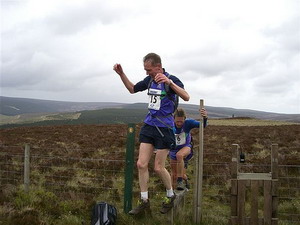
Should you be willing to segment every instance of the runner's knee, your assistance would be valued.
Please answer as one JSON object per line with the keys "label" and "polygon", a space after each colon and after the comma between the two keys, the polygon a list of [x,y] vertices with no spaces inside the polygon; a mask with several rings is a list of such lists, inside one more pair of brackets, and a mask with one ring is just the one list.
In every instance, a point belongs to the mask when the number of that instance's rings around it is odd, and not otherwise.
{"label": "runner's knee", "polygon": [[137,163],[137,168],[140,170],[144,170],[148,168],[148,163],[144,163],[139,161]]}
{"label": "runner's knee", "polygon": [[182,161],[184,159],[184,155],[179,152],[176,154],[177,161]]}
{"label": "runner's knee", "polygon": [[154,167],[154,171],[158,174],[160,174],[165,168],[159,165],[157,165]]}

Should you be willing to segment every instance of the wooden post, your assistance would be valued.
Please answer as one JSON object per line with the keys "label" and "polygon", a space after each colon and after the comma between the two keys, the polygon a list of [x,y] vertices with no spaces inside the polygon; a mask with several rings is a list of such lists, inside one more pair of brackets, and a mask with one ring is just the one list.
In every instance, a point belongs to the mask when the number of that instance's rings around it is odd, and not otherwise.
{"label": "wooden post", "polygon": [[257,180],[251,180],[251,205],[250,220],[250,224],[253,225],[258,225],[258,204],[259,186],[259,181]]}
{"label": "wooden post", "polygon": [[272,160],[271,165],[272,179],[278,179],[278,144],[272,144],[271,149],[271,154],[272,154],[271,156]]}
{"label": "wooden post", "polygon": [[[194,202],[194,223],[199,224],[200,224],[202,211],[202,187],[203,167],[203,128],[204,130],[203,122],[203,118],[201,115],[201,111],[200,113],[200,117],[199,136],[199,150],[197,154],[196,152],[196,165],[195,169],[196,169],[195,183]],[[200,110],[204,107],[204,103],[203,99],[200,99]]]}
{"label": "wooden post", "polygon": [[177,191],[176,194],[176,199],[175,199],[173,208],[167,213],[168,221],[172,225],[174,224],[174,221],[183,221],[182,212],[184,212],[185,197],[186,193],[187,193],[187,189],[182,190],[184,191]]}
{"label": "wooden post", "polygon": [[246,180],[238,180],[238,196],[237,207],[238,221],[238,225],[245,225],[246,222],[245,217],[245,207],[246,189]]}
{"label": "wooden post", "polygon": [[278,223],[278,182],[278,144],[272,144],[271,149],[271,154],[272,154],[271,158],[272,162],[271,161],[272,180],[272,223],[270,224],[275,225],[279,224]]}
{"label": "wooden post", "polygon": [[30,148],[29,144],[25,144],[25,148],[24,165],[24,190],[27,194],[29,192],[30,178]]}
{"label": "wooden post", "polygon": [[264,224],[267,225],[271,225],[272,217],[272,194],[271,196],[272,190],[272,181],[270,180],[264,180]]}
{"label": "wooden post", "polygon": [[238,225],[238,214],[237,210],[238,206],[237,207],[238,183],[237,177],[238,171],[238,153],[239,145],[237,144],[233,144],[232,147],[232,155],[230,168],[231,178],[231,213],[230,224],[236,225],[237,223]]}

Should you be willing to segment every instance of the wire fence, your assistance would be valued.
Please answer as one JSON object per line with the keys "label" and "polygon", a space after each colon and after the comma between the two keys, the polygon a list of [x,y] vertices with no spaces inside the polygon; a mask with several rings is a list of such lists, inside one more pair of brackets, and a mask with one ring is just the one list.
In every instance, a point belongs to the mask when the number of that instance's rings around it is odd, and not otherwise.
{"label": "wire fence", "polygon": [[[51,149],[30,148],[30,186],[41,186],[50,191],[60,192],[72,192],[83,193],[86,195],[101,195],[104,193],[107,195],[105,199],[119,200],[122,195],[120,188],[122,186],[117,183],[123,184],[125,163],[124,158],[117,159],[115,153],[111,152],[112,158],[91,158],[73,157],[65,156],[64,150],[62,149],[60,154],[56,153],[54,156],[50,150]],[[24,149],[16,146],[2,146],[1,149],[0,177],[1,187],[7,184],[11,184],[17,186],[23,183],[24,179]],[[76,155],[76,152],[83,151],[80,149],[69,149],[68,152]],[[84,152],[96,152],[92,149],[85,149]]]}
{"label": "wire fence", "polygon": [[[30,152],[30,187],[42,187],[63,197],[78,194],[80,198],[89,199],[95,198],[110,202],[122,208],[123,206],[124,195],[125,153],[124,148],[108,152],[104,152],[98,149],[82,149],[78,148],[70,149],[57,149],[57,150],[35,147],[31,147]],[[227,217],[223,220],[230,218],[230,161],[231,153],[224,154],[204,152],[203,181],[203,217],[208,216],[212,210],[211,205],[215,203],[225,206],[219,208],[217,207],[213,208],[216,215]],[[279,163],[279,197],[278,212],[279,224],[299,224],[300,218],[300,165],[284,165]],[[0,188],[4,190],[13,186],[18,187],[24,183],[24,146],[2,146],[0,148]],[[241,170],[248,172],[267,172],[271,171],[270,164],[266,163],[253,163],[254,155],[248,154],[246,163],[242,165]],[[164,187],[159,178],[155,175],[150,165],[150,196],[157,199],[161,196],[164,196]],[[188,194],[190,197],[186,204],[192,203],[193,177],[194,172],[192,162],[187,171],[192,187],[191,191]],[[139,194],[137,171],[135,167],[134,177],[134,197],[138,198]],[[89,157],[82,157],[83,152]],[[291,151],[299,151],[299,149],[291,149]],[[269,160],[268,155],[264,161]]]}

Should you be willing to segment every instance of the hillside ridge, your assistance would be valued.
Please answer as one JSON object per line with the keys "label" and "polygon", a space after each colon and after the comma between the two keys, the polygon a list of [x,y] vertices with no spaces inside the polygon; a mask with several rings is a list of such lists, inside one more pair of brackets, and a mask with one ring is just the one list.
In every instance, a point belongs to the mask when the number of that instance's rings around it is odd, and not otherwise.
{"label": "hillside ridge", "polygon": [[[23,98],[17,98],[0,96],[0,112],[1,126],[8,124],[30,124],[34,123],[35,125],[74,124],[112,123],[142,122],[147,112],[147,103],[135,103],[99,102],[74,102],[58,101]],[[267,112],[247,109],[239,109],[224,107],[205,106],[210,118],[234,118],[238,117],[251,118],[266,120],[275,120],[300,123],[300,114],[287,114]],[[188,117],[199,119],[199,105],[187,104],[178,105],[186,110]]]}

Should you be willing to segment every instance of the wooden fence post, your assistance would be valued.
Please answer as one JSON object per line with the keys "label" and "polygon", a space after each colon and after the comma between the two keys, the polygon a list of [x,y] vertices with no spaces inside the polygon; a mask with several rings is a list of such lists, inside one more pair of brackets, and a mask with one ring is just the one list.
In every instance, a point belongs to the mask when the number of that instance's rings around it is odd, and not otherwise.
{"label": "wooden fence post", "polygon": [[238,225],[238,216],[237,207],[238,201],[237,203],[238,187],[237,175],[238,173],[238,159],[239,145],[237,144],[233,144],[232,147],[232,155],[230,168],[231,178],[231,213],[230,224],[236,225],[237,223]]}
{"label": "wooden fence post", "polygon": [[25,148],[24,165],[24,190],[27,194],[29,192],[30,178],[30,148],[29,144],[25,144]]}
{"label": "wooden fence post", "polygon": [[[196,172],[195,177],[195,183],[194,181],[195,186],[194,191],[195,189],[194,196],[194,223],[199,224],[200,224],[201,220],[202,208],[202,188],[203,168],[203,127],[204,129],[203,122],[203,118],[201,115],[201,111],[200,113],[200,117],[199,136],[199,151],[195,151],[196,158],[195,163],[196,163],[195,168]],[[200,110],[204,107],[204,103],[203,99],[200,99]]]}
{"label": "wooden fence post", "polygon": [[187,193],[187,189],[184,189],[186,190],[176,192],[176,199],[175,199],[173,208],[167,213],[168,218],[168,222],[172,225],[174,224],[174,220],[178,222],[179,221],[183,221],[182,214],[182,212],[184,212],[185,197],[186,193]]}
{"label": "wooden fence post", "polygon": [[271,164],[272,180],[272,225],[277,225],[278,223],[278,182],[278,144],[272,144],[271,148],[271,152],[272,156],[271,155],[272,160]]}

